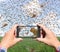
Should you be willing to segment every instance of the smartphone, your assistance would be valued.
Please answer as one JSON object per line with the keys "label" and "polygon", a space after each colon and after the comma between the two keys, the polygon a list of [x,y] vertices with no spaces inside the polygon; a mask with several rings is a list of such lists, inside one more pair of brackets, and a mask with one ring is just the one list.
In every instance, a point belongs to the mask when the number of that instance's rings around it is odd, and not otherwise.
{"label": "smartphone", "polygon": [[35,38],[40,37],[40,26],[35,26],[31,25],[33,26],[29,25],[25,25],[27,26],[17,26],[16,30],[17,36],[16,37],[20,38],[18,37],[23,38],[29,38],[27,37],[31,38]]}

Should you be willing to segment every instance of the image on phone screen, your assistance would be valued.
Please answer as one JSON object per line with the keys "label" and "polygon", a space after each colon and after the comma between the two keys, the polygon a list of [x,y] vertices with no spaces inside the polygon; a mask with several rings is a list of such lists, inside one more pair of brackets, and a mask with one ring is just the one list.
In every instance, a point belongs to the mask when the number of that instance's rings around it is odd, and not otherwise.
{"label": "image on phone screen", "polygon": [[40,36],[40,32],[39,29],[41,29],[37,26],[17,26],[17,37],[34,37],[32,38],[39,37]]}

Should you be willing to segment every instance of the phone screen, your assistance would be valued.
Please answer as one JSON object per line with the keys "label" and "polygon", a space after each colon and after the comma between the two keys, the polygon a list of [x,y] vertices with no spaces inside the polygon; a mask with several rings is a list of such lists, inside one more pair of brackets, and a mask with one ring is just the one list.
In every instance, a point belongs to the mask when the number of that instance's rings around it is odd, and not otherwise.
{"label": "phone screen", "polygon": [[38,26],[17,26],[17,31],[16,29],[17,35],[17,37],[23,37],[21,38],[26,37],[32,37],[33,38],[40,37],[40,27]]}

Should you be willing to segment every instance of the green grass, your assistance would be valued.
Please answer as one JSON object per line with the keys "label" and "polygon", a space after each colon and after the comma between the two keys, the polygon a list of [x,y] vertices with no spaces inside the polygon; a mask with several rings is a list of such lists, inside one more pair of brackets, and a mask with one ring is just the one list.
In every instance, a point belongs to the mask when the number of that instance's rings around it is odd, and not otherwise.
{"label": "green grass", "polygon": [[[43,43],[37,41],[33,39],[27,38],[25,38],[22,42],[18,42],[17,44],[12,47],[8,49],[8,52],[55,52],[55,49],[54,48],[47,45]],[[0,40],[2,39],[1,37]],[[60,38],[59,37],[59,39],[60,39]]]}

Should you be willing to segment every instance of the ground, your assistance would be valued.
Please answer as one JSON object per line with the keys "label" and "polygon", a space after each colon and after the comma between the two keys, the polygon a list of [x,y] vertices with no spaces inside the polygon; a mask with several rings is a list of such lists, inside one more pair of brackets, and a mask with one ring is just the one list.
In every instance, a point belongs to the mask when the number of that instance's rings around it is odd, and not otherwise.
{"label": "ground", "polygon": [[[54,48],[47,45],[43,43],[39,42],[36,41],[36,40],[29,38],[25,38],[22,42],[18,42],[17,44],[12,47],[8,49],[8,52],[55,52],[55,49]],[[0,39],[1,41],[1,37]],[[59,37],[59,39],[60,39],[60,38]]]}

